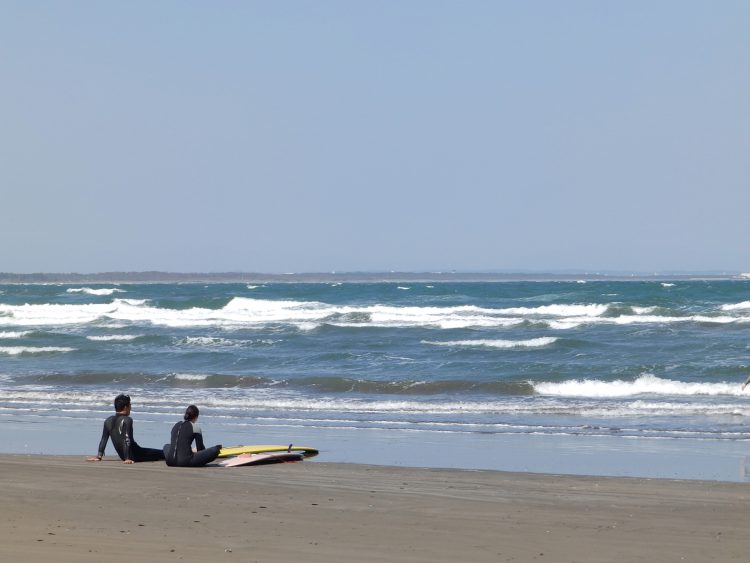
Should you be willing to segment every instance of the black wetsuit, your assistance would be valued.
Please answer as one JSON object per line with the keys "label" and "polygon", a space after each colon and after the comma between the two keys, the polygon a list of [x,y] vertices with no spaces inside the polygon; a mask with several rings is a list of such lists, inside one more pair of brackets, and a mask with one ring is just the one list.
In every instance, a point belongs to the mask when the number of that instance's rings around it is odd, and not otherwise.
{"label": "black wetsuit", "polygon": [[[201,431],[198,425],[186,419],[175,424],[171,432],[171,443],[164,446],[164,454],[167,466],[196,467],[203,466],[216,459],[222,446],[218,445],[205,449]],[[191,446],[194,439],[198,452],[193,452]]]}
{"label": "black wetsuit", "polygon": [[136,443],[133,437],[133,421],[131,417],[125,415],[117,414],[109,417],[105,420],[101,439],[98,450],[98,458],[103,457],[108,440],[111,438],[113,445],[119,456],[123,461],[129,459],[135,462],[152,461],[164,460],[164,451],[150,448],[142,448]]}

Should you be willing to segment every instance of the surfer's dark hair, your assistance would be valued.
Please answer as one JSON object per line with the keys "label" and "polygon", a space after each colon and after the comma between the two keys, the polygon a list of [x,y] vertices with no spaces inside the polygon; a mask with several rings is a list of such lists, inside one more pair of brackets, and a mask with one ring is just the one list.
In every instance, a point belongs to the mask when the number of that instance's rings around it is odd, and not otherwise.
{"label": "surfer's dark hair", "polygon": [[114,400],[114,406],[116,413],[122,410],[126,407],[130,406],[131,400],[129,396],[124,394],[119,394]]}
{"label": "surfer's dark hair", "polygon": [[187,420],[193,420],[199,416],[199,410],[197,406],[193,405],[189,405],[186,410],[184,415],[184,419]]}

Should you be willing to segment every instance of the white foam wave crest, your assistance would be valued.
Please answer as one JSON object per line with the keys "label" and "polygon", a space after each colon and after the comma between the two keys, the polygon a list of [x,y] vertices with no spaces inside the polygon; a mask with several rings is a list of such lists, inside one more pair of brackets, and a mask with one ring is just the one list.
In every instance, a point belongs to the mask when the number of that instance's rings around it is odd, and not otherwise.
{"label": "white foam wave crest", "polygon": [[205,374],[193,374],[177,373],[173,375],[176,380],[191,381],[202,381],[206,380],[209,376]]}
{"label": "white foam wave crest", "polygon": [[0,401],[11,403],[19,403],[27,405],[36,405],[36,404],[48,406],[55,403],[68,405],[72,404],[80,406],[89,406],[99,405],[111,410],[111,398],[103,399],[100,395],[92,393],[63,391],[54,391],[42,389],[24,389],[0,388]]}
{"label": "white foam wave crest", "polygon": [[187,337],[180,340],[179,344],[191,346],[200,346],[204,347],[221,346],[235,346],[240,343],[237,341],[216,337]]}
{"label": "white foam wave crest", "polygon": [[0,304],[0,325],[23,326],[39,326],[85,324],[96,320],[116,311],[117,307],[116,303],[109,304],[85,304],[77,305],[55,304],[27,304],[15,306]]}
{"label": "white foam wave crest", "polygon": [[552,304],[531,308],[527,307],[507,308],[498,310],[501,314],[511,315],[534,316],[550,316],[557,317],[580,316],[595,317],[604,314],[610,305],[602,304],[572,304],[568,305]]}
{"label": "white foam wave crest", "polygon": [[0,331],[0,338],[5,339],[13,339],[22,338],[26,336],[31,333],[28,331]]}
{"label": "white foam wave crest", "polygon": [[538,338],[517,341],[497,339],[499,340],[486,339],[451,341],[422,341],[423,344],[448,347],[476,347],[506,349],[521,348],[535,348],[548,346],[555,343],[559,338],[553,337],[540,337]]}
{"label": "white foam wave crest", "polygon": [[561,330],[567,330],[577,328],[583,325],[590,324],[630,325],[637,324],[668,324],[691,323],[706,323],[719,324],[742,323],[750,322],[750,317],[714,316],[703,315],[679,316],[666,316],[642,314],[624,315],[614,317],[602,317],[598,318],[586,317],[573,317],[562,319],[544,320],[540,322],[552,329]]}
{"label": "white foam wave crest", "polygon": [[26,326],[79,325],[97,322],[110,326],[114,322],[121,326],[136,323],[176,327],[218,327],[231,329],[276,324],[291,324],[302,330],[311,330],[324,324],[343,327],[419,327],[445,329],[476,328],[504,328],[529,323],[557,330],[566,330],[586,324],[660,324],[693,322],[718,323],[750,322],[750,316],[723,315],[664,316],[656,314],[654,307],[630,307],[627,314],[606,316],[611,305],[594,304],[548,305],[531,308],[527,307],[494,309],[468,305],[458,306],[444,306],[338,305],[312,301],[270,300],[235,297],[220,309],[195,308],[187,309],[169,309],[152,306],[150,301],[142,299],[116,299],[106,304],[50,304],[0,305],[0,326]]}
{"label": "white foam wave crest", "polygon": [[82,288],[70,288],[65,291],[68,293],[81,293],[90,295],[101,296],[107,296],[111,295],[115,293],[123,293],[127,291],[117,288],[103,288],[97,289],[86,287]]}
{"label": "white foam wave crest", "polygon": [[725,395],[736,396],[745,395],[738,384],[686,382],[664,379],[651,374],[643,374],[633,381],[606,381],[585,379],[581,380],[571,380],[560,382],[529,382],[538,394],[562,397],[615,398],[648,394],[674,396],[695,396],[699,395],[714,396]]}
{"label": "white foam wave crest", "polygon": [[98,336],[87,336],[86,338],[93,341],[130,341],[134,340],[140,336],[138,335],[102,335]]}
{"label": "white foam wave crest", "polygon": [[16,346],[14,347],[0,347],[0,354],[14,355],[29,354],[56,353],[63,353],[75,351],[75,348],[65,347],[28,347]]}
{"label": "white foam wave crest", "polygon": [[750,301],[744,301],[739,303],[733,304],[726,304],[721,306],[721,309],[725,311],[737,311],[750,310]]}

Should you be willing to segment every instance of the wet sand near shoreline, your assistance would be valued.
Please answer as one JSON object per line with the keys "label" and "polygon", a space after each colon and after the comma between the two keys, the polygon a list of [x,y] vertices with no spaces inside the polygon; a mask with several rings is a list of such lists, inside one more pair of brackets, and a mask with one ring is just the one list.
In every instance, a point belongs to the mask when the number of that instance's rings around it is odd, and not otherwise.
{"label": "wet sand near shoreline", "polygon": [[547,475],[502,472],[404,468],[313,462],[238,468],[169,468],[159,462],[127,466],[111,458],[99,463],[88,463],[80,456],[0,455],[0,478],[3,490],[3,514],[0,529],[0,558],[4,561],[314,561],[502,561],[599,562],[652,561],[668,562],[744,561],[750,549],[747,518],[750,513],[750,487],[741,483]]}

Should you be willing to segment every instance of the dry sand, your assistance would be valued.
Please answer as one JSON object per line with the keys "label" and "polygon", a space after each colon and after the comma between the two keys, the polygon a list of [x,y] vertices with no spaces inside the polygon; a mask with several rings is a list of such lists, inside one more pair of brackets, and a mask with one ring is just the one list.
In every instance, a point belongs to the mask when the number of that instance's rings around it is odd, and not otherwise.
{"label": "dry sand", "polygon": [[312,462],[245,468],[167,468],[162,462],[126,466],[113,459],[91,464],[78,457],[0,455],[0,480],[3,494],[0,545],[0,561],[141,561],[278,562],[426,561],[669,562],[746,561],[750,555],[750,484],[587,477],[383,467]]}

